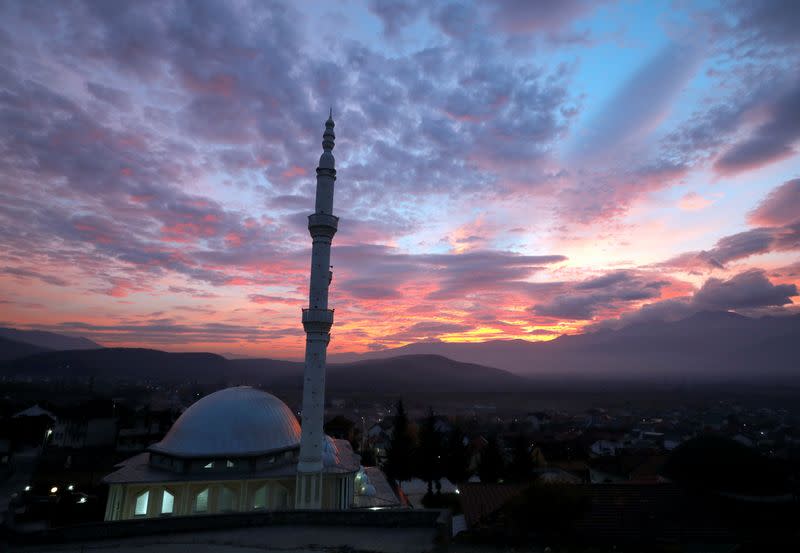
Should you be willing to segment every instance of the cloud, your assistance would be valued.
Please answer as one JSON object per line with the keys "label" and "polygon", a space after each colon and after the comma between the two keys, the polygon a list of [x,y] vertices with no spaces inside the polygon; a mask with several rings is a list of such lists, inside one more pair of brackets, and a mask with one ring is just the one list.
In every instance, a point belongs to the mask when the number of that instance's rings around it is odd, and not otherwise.
{"label": "cloud", "polygon": [[577,19],[587,14],[598,7],[603,2],[594,2],[583,0],[562,0],[558,2],[532,2],[525,0],[501,0],[503,1],[489,3],[492,7],[491,13],[492,21],[496,27],[506,32],[516,34],[525,34],[540,31],[547,31],[554,33],[567,26]]}
{"label": "cloud", "polygon": [[772,190],[769,194],[749,215],[748,220],[752,225],[773,226],[790,225],[800,220],[800,179],[794,179],[788,181]]}
{"label": "cloud", "polygon": [[282,329],[268,329],[258,328],[251,325],[240,325],[221,323],[206,323],[182,324],[167,318],[134,324],[115,324],[103,325],[80,322],[66,322],[53,325],[39,325],[37,329],[81,335],[100,342],[108,346],[119,344],[142,343],[157,346],[173,346],[179,344],[192,345],[196,344],[219,343],[227,344],[249,342],[265,342],[286,336],[301,336],[303,332],[302,327]]}
{"label": "cloud", "polygon": [[461,333],[470,330],[473,326],[464,324],[433,321],[422,321],[411,325],[392,335],[386,336],[383,340],[390,341],[408,342],[421,341],[429,341],[437,339],[441,336],[449,334]]}
{"label": "cloud", "polygon": [[117,108],[123,110],[127,110],[131,108],[131,101],[129,95],[123,91],[110,87],[108,87],[91,81],[86,83],[87,90],[96,98]]}
{"label": "cloud", "polygon": [[671,108],[676,97],[695,72],[702,58],[703,51],[697,44],[687,43],[683,44],[669,43],[656,55],[638,68],[607,103],[596,117],[579,134],[572,151],[573,161],[580,159],[583,164],[607,163],[611,159],[617,159],[620,150],[643,140],[655,129]]}
{"label": "cloud", "polygon": [[7,267],[1,270],[4,273],[22,279],[37,279],[47,284],[60,287],[69,286],[69,282],[57,276],[49,274],[42,273],[35,270],[18,267]]}
{"label": "cloud", "polygon": [[689,192],[682,196],[678,203],[678,207],[682,210],[687,211],[697,211],[702,210],[710,206],[713,202],[709,199],[705,198],[694,192]]}
{"label": "cloud", "polygon": [[714,278],[708,279],[705,283],[693,296],[693,305],[699,308],[712,310],[725,309],[735,309],[774,306],[780,306],[792,303],[791,296],[798,296],[798,290],[795,284],[787,284],[773,285],[766,276],[763,270],[755,269],[738,274],[726,281]]}
{"label": "cloud", "polygon": [[653,321],[673,321],[685,318],[699,311],[722,311],[739,310],[750,311],[755,309],[784,306],[793,303],[791,298],[798,295],[798,287],[794,284],[773,284],[762,269],[752,269],[737,274],[727,280],[709,278],[693,295],[667,299],[643,305],[639,309],[624,314],[618,318],[605,320],[592,328],[617,328],[631,324]]}
{"label": "cloud", "polygon": [[670,283],[662,279],[653,279],[649,276],[631,271],[617,271],[576,283],[546,302],[537,304],[530,309],[531,313],[537,316],[559,319],[580,320],[589,320],[603,312],[619,309],[630,303],[660,297],[661,289]]}
{"label": "cloud", "polygon": [[396,38],[403,28],[411,24],[420,17],[424,10],[425,2],[417,0],[370,0],[369,5],[370,11],[380,19],[383,25],[384,32],[387,37]]}
{"label": "cloud", "polygon": [[769,107],[768,111],[764,116],[765,121],[755,127],[747,137],[734,143],[716,160],[714,167],[720,174],[731,175],[763,166],[788,157],[796,153],[795,144],[800,138],[800,84],[796,84],[775,100]]}
{"label": "cloud", "polygon": [[705,269],[709,268],[724,269],[728,263],[775,251],[785,251],[800,250],[800,184],[800,180],[793,179],[774,189],[767,196],[748,216],[748,221],[752,224],[761,226],[720,238],[711,249],[680,254],[658,265],[658,267],[688,270]]}

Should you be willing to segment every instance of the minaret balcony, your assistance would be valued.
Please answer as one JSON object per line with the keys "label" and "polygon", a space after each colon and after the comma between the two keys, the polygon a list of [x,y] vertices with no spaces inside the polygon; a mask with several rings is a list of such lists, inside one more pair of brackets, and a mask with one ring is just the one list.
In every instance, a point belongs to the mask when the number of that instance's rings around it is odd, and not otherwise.
{"label": "minaret balcony", "polygon": [[329,332],[334,320],[334,310],[330,309],[303,308],[302,311],[302,322],[306,332]]}
{"label": "minaret balcony", "polygon": [[320,235],[332,238],[338,228],[338,222],[339,218],[333,215],[322,213],[315,213],[308,216],[309,223],[308,224],[309,231],[312,237],[318,236]]}

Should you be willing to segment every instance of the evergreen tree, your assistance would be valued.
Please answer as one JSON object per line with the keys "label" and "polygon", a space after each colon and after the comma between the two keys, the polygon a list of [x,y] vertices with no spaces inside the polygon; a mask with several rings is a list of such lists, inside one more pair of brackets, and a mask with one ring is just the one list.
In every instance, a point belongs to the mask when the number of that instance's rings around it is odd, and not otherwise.
{"label": "evergreen tree", "polygon": [[413,472],[412,457],[413,444],[409,428],[409,423],[407,415],[404,408],[402,400],[398,400],[394,417],[392,435],[387,451],[387,458],[384,467],[384,471],[389,479],[397,482],[410,480]]}
{"label": "evergreen tree", "polygon": [[487,444],[482,450],[477,469],[478,475],[482,483],[496,483],[502,476],[504,469],[504,464],[503,454],[498,440],[495,435],[491,435],[487,440]]}
{"label": "evergreen tree", "polygon": [[437,431],[436,426],[437,421],[433,410],[429,408],[428,414],[424,420],[419,432],[419,447],[417,451],[417,475],[423,480],[427,482],[428,488],[428,493],[433,493],[433,483],[437,482],[437,490],[441,489],[440,479],[443,475],[443,465],[442,456],[443,450],[442,437],[441,433]]}
{"label": "evergreen tree", "polygon": [[509,480],[516,482],[526,482],[531,479],[531,475],[534,465],[530,449],[530,441],[526,435],[520,433],[514,438],[512,449],[512,457],[507,472]]}
{"label": "evergreen tree", "polygon": [[447,440],[445,456],[445,476],[454,484],[465,482],[469,479],[469,471],[470,457],[468,445],[464,443],[466,440],[463,432],[458,426],[454,426],[448,436]]}

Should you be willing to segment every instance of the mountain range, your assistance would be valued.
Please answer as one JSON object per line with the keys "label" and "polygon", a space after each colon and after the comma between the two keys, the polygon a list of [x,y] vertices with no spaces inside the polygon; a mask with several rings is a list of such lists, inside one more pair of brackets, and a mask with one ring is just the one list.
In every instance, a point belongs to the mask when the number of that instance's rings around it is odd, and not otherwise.
{"label": "mountain range", "polygon": [[[196,382],[206,384],[253,384],[276,388],[301,388],[304,363],[270,359],[228,359],[212,353],[174,353],[138,348],[105,348],[93,350],[76,350],[40,353],[0,363],[0,375],[58,378],[95,378],[109,380],[180,382]],[[388,359],[366,360],[342,364],[329,364],[326,377],[326,387],[331,390],[348,391],[395,392],[433,391],[452,392],[509,391],[532,385],[527,379],[499,369],[454,361],[437,355],[407,355]]]}
{"label": "mountain range", "polygon": [[674,377],[681,379],[710,380],[745,380],[762,378],[800,380],[800,316],[750,318],[730,312],[701,312],[673,323],[657,321],[633,324],[617,330],[604,330],[578,335],[565,335],[550,341],[500,340],[477,343],[420,342],[393,349],[332,356],[338,362],[384,358],[412,354],[436,354],[455,360],[493,366],[525,377],[568,377],[572,378],[629,379]]}
{"label": "mountain range", "polygon": [[[594,381],[721,382],[800,383],[800,316],[750,318],[728,312],[701,312],[680,321],[637,323],[618,330],[605,330],[579,335],[565,336],[546,342],[503,340],[475,343],[421,342],[390,350],[331,356],[327,376],[327,388],[354,391],[508,391],[528,389],[536,383],[557,382],[564,384]],[[88,339],[65,337],[60,343],[54,334],[0,329],[0,375],[15,375],[112,379],[249,383],[280,387],[300,387],[303,363],[272,359],[232,359],[209,353],[174,353],[138,348],[100,348]],[[65,344],[72,348],[55,351],[41,344]],[[9,339],[8,335],[18,338],[36,338],[37,343]]]}
{"label": "mountain range", "polygon": [[0,361],[8,360],[47,351],[54,351],[102,348],[102,346],[86,338],[70,336],[51,332],[34,330],[22,330],[14,328],[0,327]]}

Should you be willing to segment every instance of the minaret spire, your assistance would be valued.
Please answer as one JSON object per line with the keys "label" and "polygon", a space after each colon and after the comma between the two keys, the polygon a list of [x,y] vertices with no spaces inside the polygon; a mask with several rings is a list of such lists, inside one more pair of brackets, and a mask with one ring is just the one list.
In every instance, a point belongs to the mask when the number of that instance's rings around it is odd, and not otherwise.
{"label": "minaret spire", "polygon": [[323,432],[324,398],[327,346],[329,342],[334,312],[328,308],[328,291],[332,276],[330,261],[331,244],[338,227],[338,218],[332,214],[334,186],[336,178],[335,160],[332,151],[335,145],[334,124],[331,107],[323,136],[322,146],[323,150],[316,173],[317,177],[315,212],[309,216],[308,228],[312,238],[312,251],[309,293],[309,307],[302,312],[303,327],[306,333],[306,342],[302,414],[302,429],[295,499],[295,507],[299,509],[320,509],[322,505],[322,480],[323,466],[322,457],[325,437]]}

